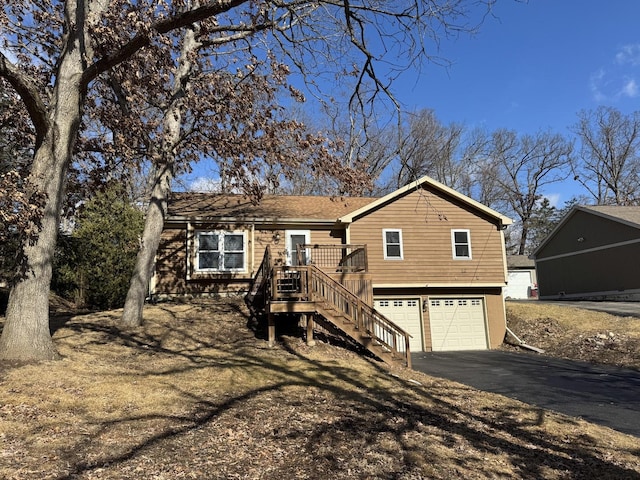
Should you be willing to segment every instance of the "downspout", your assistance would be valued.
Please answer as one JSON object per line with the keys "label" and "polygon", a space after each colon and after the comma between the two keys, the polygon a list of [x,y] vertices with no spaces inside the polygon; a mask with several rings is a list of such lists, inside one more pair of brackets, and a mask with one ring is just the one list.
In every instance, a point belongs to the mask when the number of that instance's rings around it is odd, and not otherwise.
{"label": "downspout", "polygon": [[511,331],[507,326],[506,330],[508,334],[509,334],[518,342],[516,346],[534,351],[538,353],[544,353],[544,350],[541,349],[533,346],[529,345],[517,337],[513,331]]}

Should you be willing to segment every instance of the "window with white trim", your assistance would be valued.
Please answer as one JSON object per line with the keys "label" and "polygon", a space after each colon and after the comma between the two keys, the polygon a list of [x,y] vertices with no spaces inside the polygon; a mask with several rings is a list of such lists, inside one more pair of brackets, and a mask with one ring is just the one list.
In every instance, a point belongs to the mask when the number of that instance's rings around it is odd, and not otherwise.
{"label": "window with white trim", "polygon": [[402,229],[383,229],[384,257],[386,259],[403,259],[402,234]]}
{"label": "window with white trim", "polygon": [[453,257],[455,259],[472,259],[471,253],[470,232],[468,229],[461,229],[459,230],[451,230],[452,247]]}
{"label": "window with white trim", "polygon": [[202,231],[196,233],[196,248],[195,269],[199,272],[239,272],[246,271],[246,232],[230,231],[218,231]]}

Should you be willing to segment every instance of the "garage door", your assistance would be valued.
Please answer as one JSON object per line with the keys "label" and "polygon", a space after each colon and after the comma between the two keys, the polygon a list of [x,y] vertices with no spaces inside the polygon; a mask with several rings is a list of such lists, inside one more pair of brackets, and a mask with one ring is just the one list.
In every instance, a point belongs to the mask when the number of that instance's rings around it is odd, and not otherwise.
{"label": "garage door", "polygon": [[474,350],[487,349],[487,335],[485,323],[483,298],[429,298],[429,310],[430,328],[432,340],[432,350],[437,351]]}
{"label": "garage door", "polygon": [[505,289],[505,298],[520,299],[527,299],[529,296],[529,290],[531,286],[531,273],[528,271],[510,271],[508,274],[508,283]]}
{"label": "garage door", "polygon": [[413,352],[423,351],[422,319],[419,299],[376,299],[373,307],[411,335],[410,342],[410,350]]}

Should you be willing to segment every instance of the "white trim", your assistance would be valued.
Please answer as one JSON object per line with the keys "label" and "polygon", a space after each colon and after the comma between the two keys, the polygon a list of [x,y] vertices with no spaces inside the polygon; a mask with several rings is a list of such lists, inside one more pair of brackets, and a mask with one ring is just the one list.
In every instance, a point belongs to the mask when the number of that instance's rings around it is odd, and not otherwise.
{"label": "white trim", "polygon": [[[293,248],[291,242],[291,235],[303,235],[305,238],[305,244],[310,244],[311,240],[311,230],[295,230],[285,230],[285,238],[286,260],[286,265],[290,266],[293,265],[293,259],[291,255]],[[310,256],[310,252],[307,248],[306,254],[307,258]]]}
{"label": "white trim", "polygon": [[[246,273],[249,253],[248,251],[247,232],[246,230],[232,230],[217,229],[213,230],[195,230],[195,255],[193,268],[195,273],[217,274],[240,273]],[[242,235],[242,239],[243,243],[242,247],[243,261],[243,266],[239,268],[226,269],[222,268],[200,268],[199,262],[200,238],[201,235],[218,235],[218,247],[224,246],[224,239],[225,235]],[[224,248],[220,248],[219,251],[224,263]]]}
{"label": "white trim", "polygon": [[630,240],[601,246],[573,252],[569,252],[548,257],[540,258],[536,258],[535,261],[539,263],[551,260],[570,257],[598,251],[607,250],[630,245],[640,243],[640,239]]}
{"label": "white trim", "polygon": [[540,300],[573,299],[583,299],[588,300],[594,297],[619,297],[640,294],[640,289],[621,290],[616,290],[592,292],[586,292],[570,294],[560,294],[539,296]]}
{"label": "white trim", "polygon": [[506,286],[506,282],[482,283],[461,282],[459,283],[408,283],[384,284],[373,284],[372,289],[383,289],[406,288],[462,288],[466,287],[475,288],[497,288]]}
{"label": "white trim", "polygon": [[417,188],[424,184],[428,185],[435,189],[445,193],[470,206],[494,218],[500,222],[500,226],[512,225],[513,221],[509,218],[486,206],[466,196],[427,176],[424,176],[417,180],[368,204],[355,211],[341,217],[337,220],[343,223],[351,223],[356,218],[365,214],[379,206],[389,202],[400,196]]}
{"label": "white trim", "polygon": [[[502,256],[503,260],[504,280],[506,284],[508,281],[508,267],[507,262],[506,247],[506,243],[505,239],[504,230],[500,231],[501,238]],[[534,267],[535,269],[535,264]]]}
{"label": "white trim", "polygon": [[[453,260],[472,260],[472,253],[470,233],[470,229],[451,229],[451,241]],[[468,256],[458,256],[456,252],[456,247],[455,234],[462,232],[466,233],[467,239],[466,245],[468,248]],[[465,244],[460,243],[461,246]]]}
{"label": "white trim", "polygon": [[[403,240],[402,229],[394,228],[391,228],[382,230],[383,246],[383,254],[385,260],[404,260],[403,251],[404,251],[403,246]],[[396,232],[399,234],[399,238],[400,256],[388,256],[387,251],[387,239],[386,234],[389,232]],[[390,245],[396,245],[395,243]]]}
{"label": "white trim", "polygon": [[186,253],[185,257],[186,265],[186,280],[189,281],[192,279],[192,273],[195,269],[195,245],[194,247],[195,230],[192,223],[188,222],[186,226]]}

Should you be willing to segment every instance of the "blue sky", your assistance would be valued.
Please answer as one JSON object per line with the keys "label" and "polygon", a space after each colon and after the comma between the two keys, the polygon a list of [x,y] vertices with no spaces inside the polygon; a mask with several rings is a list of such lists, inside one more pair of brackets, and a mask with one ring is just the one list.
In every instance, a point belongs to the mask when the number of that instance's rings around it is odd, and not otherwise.
{"label": "blue sky", "polygon": [[[626,114],[640,110],[640,0],[498,0],[491,16],[487,17],[475,36],[464,35],[455,40],[442,42],[439,54],[452,63],[447,69],[430,64],[419,73],[407,71],[394,88],[405,109],[413,110],[432,108],[443,123],[460,122],[472,127],[483,127],[490,131],[499,128],[507,128],[525,134],[547,129],[567,135],[579,111],[605,105],[612,106]],[[550,186],[545,193],[553,204],[561,207],[576,194],[584,193],[572,179],[563,184]]]}
{"label": "blue sky", "polygon": [[[565,134],[576,121],[576,114],[583,109],[593,109],[601,105],[613,106],[624,113],[640,110],[640,0],[498,0],[492,15],[487,17],[475,36],[462,35],[456,40],[443,39],[437,54],[451,62],[450,68],[428,63],[419,71],[407,71],[391,87],[406,111],[431,108],[443,123],[460,122],[470,127],[483,127],[490,131],[501,127],[528,134],[547,129]],[[578,192],[578,186],[568,181],[563,185],[553,186],[546,194],[554,204],[561,206]],[[197,168],[190,178],[199,176]]]}
{"label": "blue sky", "polygon": [[455,41],[444,41],[441,46],[441,55],[453,63],[448,70],[431,64],[419,76],[408,72],[394,88],[407,109],[432,108],[443,122],[462,122],[471,126],[484,126],[489,129],[510,128],[526,134],[549,128],[562,133],[576,121],[576,113],[582,109],[590,109],[609,104],[625,113],[640,110],[640,0],[530,0],[526,3],[513,0],[499,0],[495,7],[493,17],[487,17],[476,36],[463,36]]}

